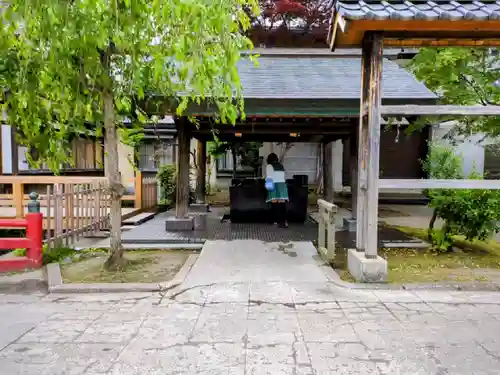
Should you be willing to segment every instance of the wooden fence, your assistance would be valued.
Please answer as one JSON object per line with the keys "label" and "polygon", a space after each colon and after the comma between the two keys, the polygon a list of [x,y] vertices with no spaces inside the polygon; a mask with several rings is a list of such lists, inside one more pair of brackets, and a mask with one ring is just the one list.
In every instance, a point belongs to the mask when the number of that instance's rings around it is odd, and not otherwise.
{"label": "wooden fence", "polygon": [[[9,192],[4,194],[0,194],[0,217],[9,218],[23,218],[26,211],[26,206],[29,201],[29,197],[28,193],[34,191],[40,194],[40,203],[41,207],[47,207],[46,192],[47,186],[53,186],[56,184],[61,184],[65,185],[70,184],[95,183],[101,182],[104,183],[108,180],[103,177],[81,177],[59,176],[0,176],[0,182]],[[9,190],[9,184],[11,188]]]}
{"label": "wooden fence", "polygon": [[45,210],[46,224],[46,243],[49,248],[61,246],[71,246],[82,237],[91,236],[109,228],[110,198],[109,190],[107,182],[93,182],[95,183],[71,184],[59,184],[49,185],[45,196],[46,206]]}
{"label": "wooden fence", "polygon": [[[0,176],[0,184],[12,185],[11,193],[5,194],[0,194],[0,218],[24,218],[26,211],[26,206],[32,198],[24,192],[35,191],[38,195],[37,200],[40,205],[40,211],[43,215],[43,225],[46,235],[45,241],[49,248],[61,246],[70,246],[83,237],[93,236],[109,227],[110,197],[107,178],[101,177],[39,176]],[[157,205],[157,182],[154,174],[144,174],[137,171],[134,181],[135,195],[124,196],[121,200],[134,200],[134,208],[123,208],[121,213],[123,219],[133,216],[142,211],[155,209]],[[25,185],[33,185],[26,189]]]}
{"label": "wooden fence", "polygon": [[337,206],[324,200],[320,199],[318,202],[319,211],[318,220],[318,249],[322,257],[329,262],[333,261],[335,257],[335,216],[337,212]]}
{"label": "wooden fence", "polygon": [[[100,183],[107,183],[107,177],[89,177],[67,176],[0,176],[0,185],[4,185],[7,191],[6,193],[0,195],[0,218],[23,218],[26,211],[26,206],[29,200],[28,192],[36,191],[40,196],[40,202],[42,208],[47,206],[46,193],[47,186],[52,186],[53,190],[56,184],[69,185],[93,184]],[[134,193],[122,196],[122,201],[132,201],[134,209],[128,209],[124,216],[129,216],[134,212],[154,209],[157,204],[157,184],[154,173],[145,173],[137,171],[135,176],[131,182],[134,186]]]}
{"label": "wooden fence", "polygon": [[136,174],[134,181],[135,189],[135,205],[134,205],[136,209],[147,210],[153,208],[157,206],[158,198],[158,185],[155,174],[149,174],[138,171]]}

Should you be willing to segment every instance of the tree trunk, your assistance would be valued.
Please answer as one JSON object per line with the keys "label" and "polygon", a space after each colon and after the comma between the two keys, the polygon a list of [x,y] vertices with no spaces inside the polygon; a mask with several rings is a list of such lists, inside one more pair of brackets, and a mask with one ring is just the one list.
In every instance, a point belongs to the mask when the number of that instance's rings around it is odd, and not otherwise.
{"label": "tree trunk", "polygon": [[105,174],[109,182],[111,199],[110,218],[110,255],[105,264],[106,269],[118,269],[124,266],[125,262],[123,255],[123,249],[121,243],[121,200],[123,193],[123,188],[119,171],[118,142],[117,130],[115,124],[114,99],[111,91],[107,90],[102,93],[104,109],[105,148],[106,156]]}
{"label": "tree trunk", "polygon": [[432,244],[432,235],[434,228],[435,222],[437,219],[437,212],[435,209],[429,223],[428,234],[428,239]]}
{"label": "tree trunk", "polygon": [[232,172],[233,178],[236,178],[237,168],[237,163],[236,148],[233,144],[231,147],[231,149],[233,166],[233,170]]}
{"label": "tree trunk", "polygon": [[206,141],[198,140],[197,143],[196,160],[197,170],[196,183],[197,203],[205,203],[206,187],[206,167],[207,163],[206,150]]}
{"label": "tree trunk", "polygon": [[446,249],[448,253],[451,252],[453,252],[453,242],[450,233],[450,228],[447,223],[446,221],[442,229],[444,238],[446,242],[448,245]]}

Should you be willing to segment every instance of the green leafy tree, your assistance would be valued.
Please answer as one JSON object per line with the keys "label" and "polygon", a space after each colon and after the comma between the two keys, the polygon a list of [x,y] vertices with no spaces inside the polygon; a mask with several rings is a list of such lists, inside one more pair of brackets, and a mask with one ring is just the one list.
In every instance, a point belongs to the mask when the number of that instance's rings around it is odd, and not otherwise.
{"label": "green leafy tree", "polygon": [[260,163],[259,154],[259,150],[262,146],[262,142],[221,142],[217,141],[209,144],[208,152],[212,157],[217,158],[224,156],[229,151],[231,150],[233,171],[232,170],[233,178],[236,178],[237,170],[237,159],[240,158],[241,165],[250,167],[254,169],[257,169]]}
{"label": "green leafy tree", "polygon": [[[244,34],[250,24],[248,14],[259,11],[255,0],[194,1],[176,0],[77,0],[71,1],[49,0],[11,0],[0,12],[3,25],[0,37],[0,84],[3,89],[2,98],[9,122],[19,133],[18,141],[30,149],[35,148],[39,158],[31,163],[46,162],[55,173],[61,164],[70,160],[69,137],[76,133],[84,134],[90,132],[105,137],[105,168],[111,190],[111,253],[106,263],[107,268],[119,268],[124,264],[123,251],[121,244],[121,197],[124,191],[120,181],[117,146],[120,137],[131,144],[141,137],[140,126],[150,120],[139,104],[152,94],[167,98],[174,105],[160,107],[162,115],[176,110],[181,115],[191,102],[211,104],[215,111],[217,119],[224,123],[234,123],[237,117],[243,116],[243,102],[236,64],[242,50],[250,48],[251,44]],[[136,124],[135,131],[128,131],[121,125],[125,116]]]}
{"label": "green leafy tree", "polygon": [[[425,83],[427,87],[436,93],[444,104],[465,105],[500,105],[500,55],[498,50],[486,48],[422,48],[409,65],[410,69],[418,79]],[[452,119],[458,120],[454,130],[456,134],[469,135],[473,133],[482,132],[494,137],[500,135],[500,117],[489,116],[455,117],[443,118],[442,120]],[[418,125],[435,122],[435,118],[428,121],[424,119]]]}
{"label": "green leafy tree", "polygon": [[[429,239],[438,250],[449,251],[453,243],[452,237],[460,234],[468,240],[484,240],[499,230],[500,212],[500,191],[496,190],[470,189],[427,189],[423,192],[429,199],[429,205],[434,211],[429,226]],[[427,158],[423,164],[424,168],[429,174],[431,178],[444,179],[482,179],[481,175],[474,172],[464,178],[461,157],[455,154],[453,148],[449,147],[433,145]],[[437,218],[441,218],[444,222],[442,227],[438,230],[433,229]]]}

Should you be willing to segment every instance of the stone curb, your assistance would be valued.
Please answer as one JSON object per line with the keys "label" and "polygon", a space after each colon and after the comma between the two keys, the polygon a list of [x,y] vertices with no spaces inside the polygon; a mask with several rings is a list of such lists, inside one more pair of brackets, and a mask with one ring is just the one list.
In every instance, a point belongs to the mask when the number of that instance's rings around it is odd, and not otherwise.
{"label": "stone curb", "polygon": [[198,254],[191,254],[179,271],[172,280],[160,283],[104,283],[86,284],[82,283],[68,284],[64,284],[62,278],[59,263],[52,263],[47,265],[46,270],[48,289],[49,293],[106,293],[129,292],[163,292],[173,288],[179,285],[184,281],[192,267],[198,258]]}
{"label": "stone curb", "polygon": [[[143,243],[123,243],[122,245],[124,249],[129,251],[134,250],[140,251],[149,250],[180,250],[201,251],[203,244],[201,243],[170,243],[167,245],[156,242],[145,242]],[[92,246],[79,246],[74,248],[76,250],[82,250],[92,248]],[[107,249],[111,247],[107,244],[103,246],[96,246],[96,248]]]}
{"label": "stone curb", "polygon": [[377,283],[352,283],[341,280],[340,275],[327,263],[322,260],[324,259],[317,259],[318,266],[323,270],[323,272],[331,284],[344,289],[359,290],[397,290],[416,291],[425,290],[448,291],[496,291],[496,292],[500,291],[500,285],[494,284],[478,284],[456,283],[427,284],[421,283],[399,284]]}

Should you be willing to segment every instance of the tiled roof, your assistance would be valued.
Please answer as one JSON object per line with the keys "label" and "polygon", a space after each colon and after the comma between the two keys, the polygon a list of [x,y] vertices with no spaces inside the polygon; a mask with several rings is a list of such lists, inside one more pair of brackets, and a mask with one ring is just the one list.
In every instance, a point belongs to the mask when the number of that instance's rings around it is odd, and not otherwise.
{"label": "tiled roof", "polygon": [[496,0],[470,1],[458,0],[436,0],[432,1],[412,0],[414,1],[402,0],[387,1],[381,0],[337,0],[335,3],[335,9],[342,14],[344,18],[353,20],[368,19],[387,20],[385,19],[406,20],[500,20],[500,1]]}
{"label": "tiled roof", "polygon": [[[238,68],[243,89],[243,96],[247,99],[359,99],[361,83],[361,60],[357,58],[319,57],[303,56],[290,57],[272,56],[261,56],[257,67],[247,59],[240,60]],[[390,60],[384,59],[383,70],[382,97],[386,99],[435,99],[435,95],[403,68]]]}

